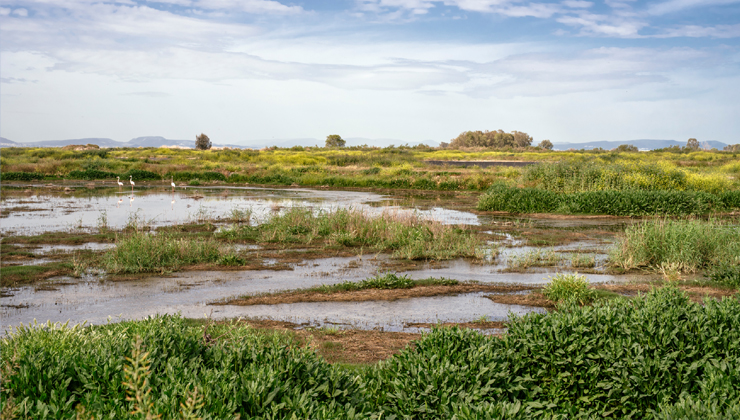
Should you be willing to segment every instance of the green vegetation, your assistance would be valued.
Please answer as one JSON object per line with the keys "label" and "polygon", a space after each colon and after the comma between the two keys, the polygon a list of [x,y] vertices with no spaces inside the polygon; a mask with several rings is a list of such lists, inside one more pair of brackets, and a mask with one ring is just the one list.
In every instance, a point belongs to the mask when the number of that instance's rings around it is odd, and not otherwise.
{"label": "green vegetation", "polygon": [[418,286],[429,286],[440,285],[447,286],[459,284],[457,280],[442,278],[430,278],[415,281],[404,275],[400,276],[393,273],[385,273],[387,274],[377,276],[357,282],[352,282],[346,281],[341,283],[330,285],[323,285],[303,290],[309,292],[332,293],[346,291],[353,291],[369,289],[406,289]]}
{"label": "green vegetation", "polygon": [[10,172],[2,171],[0,174],[0,180],[5,181],[27,181],[44,180],[44,174],[36,172]]}
{"label": "green vegetation", "polygon": [[253,241],[284,244],[297,243],[309,244],[316,243],[331,247],[357,247],[380,251],[391,251],[394,257],[414,260],[419,259],[445,260],[462,257],[483,258],[481,242],[467,229],[422,219],[416,215],[403,213],[385,213],[374,218],[363,212],[350,209],[339,209],[332,211],[322,211],[315,214],[311,209],[295,207],[282,214],[272,216],[266,221],[258,226],[234,225],[216,232],[216,237],[224,240],[235,241]]}
{"label": "green vegetation", "polygon": [[543,295],[553,302],[574,302],[583,305],[589,303],[594,300],[596,296],[595,291],[589,288],[589,283],[586,277],[575,274],[569,274],[559,273],[552,277],[542,291]]}
{"label": "green vegetation", "polygon": [[29,284],[55,276],[68,275],[73,273],[73,264],[65,262],[53,262],[53,263],[34,265],[4,266],[0,267],[0,286],[5,287],[11,287],[25,284]]}
{"label": "green vegetation", "polygon": [[709,277],[712,281],[721,285],[733,288],[740,288],[740,260],[736,260],[733,264],[733,262],[723,261],[709,271]]}
{"label": "green vegetation", "polygon": [[147,414],[177,419],[185,412],[206,419],[245,418],[268,419],[310,418],[314,419],[399,418],[438,419],[551,419],[630,418],[663,419],[685,418],[724,419],[740,412],[740,300],[733,298],[696,304],[676,288],[666,287],[637,298],[598,301],[591,306],[561,305],[558,311],[511,318],[507,334],[499,338],[456,328],[436,328],[389,360],[366,368],[345,367],[324,362],[309,348],[298,345],[290,334],[258,332],[243,324],[212,325],[206,335],[202,329],[174,315],[93,327],[42,325],[20,328],[0,340],[2,360],[2,410],[5,418],[74,418],[79,411],[100,418],[144,418]]}
{"label": "green vegetation", "polygon": [[479,199],[477,209],[484,211],[503,211],[513,213],[550,213],[573,214],[600,214],[622,216],[632,216],[662,214],[667,215],[700,215],[731,210],[737,207],[740,200],[740,191],[730,191],[718,194],[694,191],[634,190],[607,190],[567,193],[561,193],[535,188],[523,188],[511,187],[501,182],[493,186]]}
{"label": "green vegetation", "polygon": [[[556,152],[540,148],[514,148],[503,150],[477,149],[435,149],[424,146],[410,147],[402,146],[383,148],[360,147],[326,148],[317,147],[271,148],[263,150],[191,150],[144,148],[73,150],[57,148],[4,148],[0,163],[3,181],[9,173],[35,173],[45,177],[114,180],[116,175],[125,179],[133,173],[134,180],[166,180],[172,177],[181,182],[193,181],[285,185],[374,188],[395,188],[456,191],[461,190],[484,191],[496,182],[505,181],[524,187],[535,187],[560,192],[580,192],[609,189],[669,190],[717,193],[721,191],[740,189],[740,164],[732,152],[693,151],[686,149],[658,151],[642,153],[598,151]],[[473,164],[469,167],[451,169],[427,164],[431,160],[473,161],[480,160],[519,160],[539,162],[543,164],[524,168],[499,167],[479,168]],[[134,174],[131,170],[144,170],[157,175],[143,178]],[[201,175],[215,172],[224,176]],[[498,132],[490,132],[494,140]],[[179,178],[179,173],[190,173]]]}
{"label": "green vegetation", "polygon": [[186,265],[223,261],[225,265],[239,264],[240,259],[233,255],[233,251],[225,249],[223,245],[212,239],[199,239],[178,237],[171,233],[163,232],[156,235],[138,231],[133,233],[120,235],[116,239],[116,247],[106,251],[102,258],[101,264],[109,273],[125,273],[164,272],[175,271]]}
{"label": "green vegetation", "polygon": [[724,263],[737,264],[740,260],[740,233],[737,227],[715,219],[704,220],[681,220],[659,219],[645,221],[627,227],[624,233],[618,236],[617,241],[610,252],[610,260],[617,266],[627,270],[635,268],[649,267],[656,270],[662,267],[672,267],[679,271],[690,272],[713,267]]}

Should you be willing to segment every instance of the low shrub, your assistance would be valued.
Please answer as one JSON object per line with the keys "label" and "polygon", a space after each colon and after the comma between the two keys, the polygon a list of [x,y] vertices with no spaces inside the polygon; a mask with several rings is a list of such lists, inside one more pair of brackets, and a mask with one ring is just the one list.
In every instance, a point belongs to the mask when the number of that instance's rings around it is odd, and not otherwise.
{"label": "low shrub", "polygon": [[726,261],[723,261],[709,271],[708,276],[711,280],[721,285],[736,288],[740,288],[740,264]]}
{"label": "low shrub", "polygon": [[43,180],[45,175],[41,173],[35,172],[0,172],[0,180],[5,181],[32,181]]}
{"label": "low shrub", "polygon": [[165,179],[174,178],[174,181],[187,182],[187,181],[196,180],[208,182],[209,181],[227,181],[227,177],[220,172],[210,171],[197,172],[185,171],[178,171],[176,172],[172,172],[165,175]]}
{"label": "low shrub", "polygon": [[73,179],[95,180],[100,179],[114,179],[119,175],[114,173],[95,169],[88,169],[83,171],[75,170],[69,172],[66,178]]}
{"label": "low shrub", "polygon": [[149,171],[137,169],[133,169],[128,171],[121,175],[121,179],[125,179],[133,176],[133,181],[150,180],[160,180],[163,178],[159,174]]}
{"label": "low shrub", "polygon": [[731,419],[740,411],[740,299],[732,298],[694,303],[686,294],[671,286],[635,298],[599,301],[590,306],[563,304],[556,312],[510,316],[506,335],[491,337],[470,329],[436,328],[388,360],[371,367],[351,368],[327,364],[308,346],[302,345],[287,334],[258,332],[244,323],[211,324],[207,332],[176,315],[90,327],[47,324],[18,327],[0,339],[3,384],[0,399],[4,418],[74,418],[81,412],[96,418],[131,418],[136,410],[164,418],[179,418],[188,406],[193,417],[212,419],[234,418],[277,419],[304,418],[326,419],[389,418],[442,419],[590,419],[594,418],[671,419]]}
{"label": "low shrub", "polygon": [[603,214],[621,216],[632,216],[661,214],[668,215],[701,215],[730,209],[735,204],[735,196],[730,194],[721,197],[710,193],[686,191],[651,191],[629,190],[613,190],[567,193],[559,193],[533,188],[518,188],[499,183],[491,187],[485,194],[480,197],[477,206],[478,210],[489,211],[503,211],[511,213],[551,213],[574,214]]}

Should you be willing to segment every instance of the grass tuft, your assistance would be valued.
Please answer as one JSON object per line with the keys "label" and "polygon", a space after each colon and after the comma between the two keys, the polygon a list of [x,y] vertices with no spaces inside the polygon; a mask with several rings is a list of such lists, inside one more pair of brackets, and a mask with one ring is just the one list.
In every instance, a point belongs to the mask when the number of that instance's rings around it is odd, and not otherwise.
{"label": "grass tuft", "polygon": [[543,295],[552,301],[557,303],[568,302],[573,302],[583,305],[589,303],[595,299],[595,291],[589,288],[589,284],[588,279],[584,276],[580,276],[576,274],[569,274],[559,273],[552,277],[542,291]]}

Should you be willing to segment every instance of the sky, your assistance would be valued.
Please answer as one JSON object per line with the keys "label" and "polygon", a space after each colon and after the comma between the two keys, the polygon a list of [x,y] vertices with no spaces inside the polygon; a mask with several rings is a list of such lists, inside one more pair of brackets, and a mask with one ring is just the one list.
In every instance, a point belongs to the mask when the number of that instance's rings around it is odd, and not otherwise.
{"label": "sky", "polygon": [[104,1],[84,0],[0,0],[0,136],[19,142],[98,137],[124,141],[141,136],[161,136],[171,139],[192,139],[205,132],[214,143],[248,144],[259,139],[324,138],[329,134],[376,139],[398,139],[404,142],[448,141],[465,130],[517,130],[529,133],[536,141],[571,142],[642,139],[717,140],[731,145],[740,141],[740,0],[441,0],[353,0],[339,1],[215,0]]}

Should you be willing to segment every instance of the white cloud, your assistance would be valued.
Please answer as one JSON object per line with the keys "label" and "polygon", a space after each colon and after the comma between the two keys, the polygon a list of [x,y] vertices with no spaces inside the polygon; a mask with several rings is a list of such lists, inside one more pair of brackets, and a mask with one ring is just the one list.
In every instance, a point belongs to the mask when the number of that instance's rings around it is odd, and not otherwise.
{"label": "white cloud", "polygon": [[719,5],[724,5],[738,3],[740,0],[670,0],[652,5],[648,8],[648,13],[654,15],[661,15],[676,12],[687,9],[699,7],[703,7]]}
{"label": "white cloud", "polygon": [[13,9],[12,14],[14,15],[22,17],[27,17],[28,15],[28,11],[25,9],[23,8]]}
{"label": "white cloud", "polygon": [[0,7],[0,16],[7,16],[11,13],[11,9],[9,8]]}
{"label": "white cloud", "polygon": [[696,25],[687,25],[674,28],[670,28],[652,37],[661,38],[688,37],[700,37],[723,38],[735,38],[740,37],[740,24],[736,24],[734,25],[719,25],[711,27],[708,27]]}
{"label": "white cloud", "polygon": [[593,2],[580,0],[567,0],[562,2],[562,4],[570,8],[589,8],[593,6]]}

